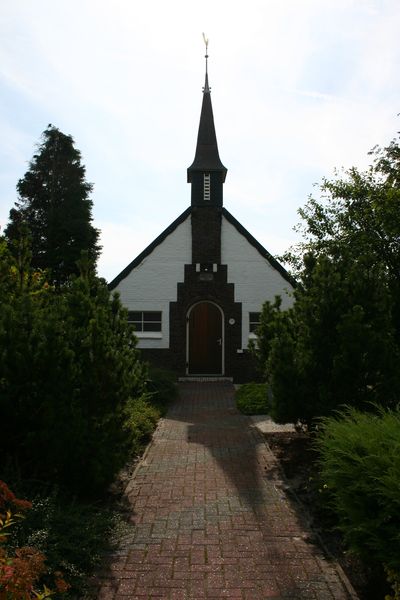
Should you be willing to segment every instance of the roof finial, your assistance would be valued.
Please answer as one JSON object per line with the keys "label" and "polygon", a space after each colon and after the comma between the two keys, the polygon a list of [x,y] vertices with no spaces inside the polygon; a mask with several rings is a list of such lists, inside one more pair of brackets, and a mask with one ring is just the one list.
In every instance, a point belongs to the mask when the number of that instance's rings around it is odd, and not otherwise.
{"label": "roof finial", "polygon": [[210,88],[208,84],[208,48],[209,40],[206,36],[204,32],[202,33],[204,42],[206,47],[206,53],[205,57],[206,61],[206,67],[205,82],[205,86],[203,90],[203,92],[208,93],[210,92]]}
{"label": "roof finial", "polygon": [[207,39],[204,32],[202,33],[204,42],[206,47],[206,56],[205,54],[206,62],[206,75],[208,72],[208,44],[209,42],[208,37]]}

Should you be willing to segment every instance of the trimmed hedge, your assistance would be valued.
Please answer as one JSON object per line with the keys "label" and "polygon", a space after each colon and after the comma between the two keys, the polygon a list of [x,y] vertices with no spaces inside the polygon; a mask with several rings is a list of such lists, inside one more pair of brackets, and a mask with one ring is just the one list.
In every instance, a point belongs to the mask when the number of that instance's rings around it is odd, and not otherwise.
{"label": "trimmed hedge", "polygon": [[243,413],[248,415],[265,414],[269,414],[271,408],[268,397],[267,389],[267,385],[262,383],[250,383],[244,384],[236,391],[235,399],[237,408]]}

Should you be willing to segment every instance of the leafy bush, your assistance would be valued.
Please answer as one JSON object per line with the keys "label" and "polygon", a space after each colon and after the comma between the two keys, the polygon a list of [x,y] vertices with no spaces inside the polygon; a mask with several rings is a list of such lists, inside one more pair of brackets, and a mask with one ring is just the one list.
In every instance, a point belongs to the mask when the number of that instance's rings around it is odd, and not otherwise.
{"label": "leafy bush", "polygon": [[90,589],[90,577],[96,569],[100,566],[105,554],[113,549],[117,540],[115,532],[127,527],[116,510],[100,502],[91,503],[64,496],[55,489],[48,491],[42,489],[37,491],[32,501],[32,507],[24,521],[19,524],[16,532],[10,542],[22,545],[34,545],[38,550],[46,555],[46,563],[51,571],[62,571],[71,588],[66,594],[66,598],[83,598]]}
{"label": "leafy bush", "polygon": [[177,397],[178,391],[176,374],[165,369],[150,367],[149,370],[147,382],[147,389],[150,395],[150,403],[158,409],[161,415],[165,415],[169,403]]}
{"label": "leafy bush", "polygon": [[[0,600],[27,600],[32,599],[43,600],[53,595],[54,591],[49,588],[44,581],[47,580],[50,572],[45,563],[46,559],[44,554],[30,544],[13,548],[9,541],[12,529],[23,516],[23,512],[33,507],[30,502],[18,499],[3,481],[0,482]],[[53,580],[58,594],[64,594],[71,586],[64,581],[61,572],[55,572]],[[39,586],[43,589],[38,591]]]}
{"label": "leafy bush", "polygon": [[344,260],[332,260],[327,257],[314,258],[309,255],[305,261],[302,285],[294,291],[295,302],[292,308],[282,311],[279,300],[264,303],[258,334],[259,343],[257,353],[259,362],[264,364],[264,373],[273,393],[272,417],[279,422],[300,422],[310,426],[315,417],[326,416],[342,405],[348,404],[366,411],[372,402],[391,407],[395,406],[400,392],[400,349],[393,324],[393,303],[383,276],[379,268],[361,268],[360,264]]}
{"label": "leafy bush", "polygon": [[130,399],[127,404],[125,410],[126,417],[125,422],[125,427],[128,432],[130,439],[131,454],[139,454],[146,443],[150,441],[153,432],[160,417],[160,413],[158,409],[150,404],[146,397],[136,399]]}
{"label": "leafy bush", "polygon": [[[116,507],[107,504],[103,501],[91,503],[67,496],[53,487],[38,485],[31,482],[19,482],[15,484],[21,488],[30,490],[32,499],[30,510],[26,513],[26,517],[14,526],[8,540],[9,547],[14,551],[21,546],[34,547],[37,551],[46,556],[46,571],[63,573],[70,588],[63,597],[73,599],[86,597],[85,593],[90,592],[90,577],[103,560],[106,553],[112,551],[117,545],[119,536],[128,533],[131,526],[125,522]],[[49,584],[53,587],[51,580]]]}
{"label": "leafy bush", "polygon": [[270,403],[268,397],[267,384],[251,383],[240,385],[235,395],[236,406],[241,412],[248,415],[269,414],[270,410]]}
{"label": "leafy bush", "polygon": [[392,409],[396,406],[400,393],[400,215],[398,208],[400,197],[399,174],[400,138],[396,138],[386,149],[374,149],[375,161],[365,173],[352,168],[331,180],[323,179],[319,187],[320,199],[311,198],[299,211],[302,221],[297,229],[303,233],[303,240],[284,256],[296,273],[298,283],[293,293],[295,302],[289,311],[281,311],[279,301],[265,303],[257,332],[258,342],[257,357],[273,393],[273,417],[279,421],[301,422],[310,427],[315,417],[328,415],[341,406],[347,404],[366,411],[372,402]]}
{"label": "leafy bush", "polygon": [[348,408],[334,417],[322,419],[322,432],[317,436],[316,444],[320,457],[321,476],[329,505],[337,516],[340,529],[349,548],[368,561],[375,561],[383,565],[391,575],[393,581],[399,581],[400,565],[400,410],[391,411],[380,409],[378,414],[363,413],[353,408]]}

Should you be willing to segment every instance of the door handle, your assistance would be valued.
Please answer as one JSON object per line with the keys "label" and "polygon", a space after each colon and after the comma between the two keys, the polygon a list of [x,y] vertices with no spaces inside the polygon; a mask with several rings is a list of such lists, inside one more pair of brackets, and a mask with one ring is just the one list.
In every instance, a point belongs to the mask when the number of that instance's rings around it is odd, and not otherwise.
{"label": "door handle", "polygon": [[222,344],[222,338],[218,338],[220,339],[217,339],[217,344],[221,346]]}

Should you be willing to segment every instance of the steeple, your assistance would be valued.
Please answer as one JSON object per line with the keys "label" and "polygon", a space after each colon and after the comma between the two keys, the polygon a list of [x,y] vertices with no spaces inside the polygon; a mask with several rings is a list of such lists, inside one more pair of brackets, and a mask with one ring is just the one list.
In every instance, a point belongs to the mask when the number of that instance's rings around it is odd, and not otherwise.
{"label": "steeple", "polygon": [[199,205],[205,203],[222,206],[222,185],[225,181],[227,170],[220,160],[215,129],[209,84],[208,79],[208,67],[207,63],[208,57],[207,48],[209,40],[205,40],[206,44],[206,65],[205,84],[203,90],[203,97],[197,141],[195,156],[193,163],[187,170],[187,181],[192,184],[192,204]]}

